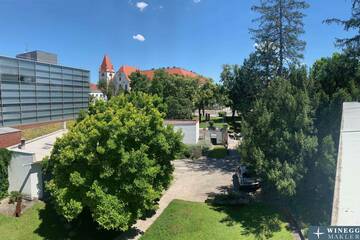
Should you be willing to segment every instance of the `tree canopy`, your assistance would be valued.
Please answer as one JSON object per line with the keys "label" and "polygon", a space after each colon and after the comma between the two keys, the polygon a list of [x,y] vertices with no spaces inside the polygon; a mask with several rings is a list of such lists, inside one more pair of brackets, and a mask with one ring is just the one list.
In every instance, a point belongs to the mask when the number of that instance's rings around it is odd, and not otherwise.
{"label": "tree canopy", "polygon": [[268,70],[275,67],[279,76],[283,75],[284,67],[297,63],[299,59],[303,58],[302,52],[304,51],[306,43],[298,37],[304,33],[304,28],[303,19],[304,15],[303,10],[307,8],[308,4],[304,1],[298,0],[261,0],[259,5],[252,6],[253,11],[258,12],[260,16],[253,21],[258,22],[258,27],[250,30],[253,36],[255,43],[261,51],[260,52],[263,59],[262,64],[263,62]]}
{"label": "tree canopy", "polygon": [[247,164],[260,176],[261,176],[269,189],[275,189],[280,195],[287,196],[295,195],[298,184],[304,176],[306,171],[306,161],[312,157],[316,151],[317,143],[317,139],[314,135],[314,131],[312,117],[312,110],[309,97],[306,92],[306,87],[300,88],[287,79],[279,78],[273,80],[269,87],[265,89],[262,97],[254,105],[253,111],[249,113],[244,122],[242,128],[244,140],[240,147],[241,151],[242,161]]}
{"label": "tree canopy", "polygon": [[52,151],[46,170],[54,177],[46,183],[46,187],[49,192],[58,212],[69,221],[74,220],[82,211],[89,209],[94,220],[100,227],[109,230],[126,230],[148,211],[156,208],[156,201],[160,198],[162,191],[168,187],[172,177],[173,167],[170,161],[174,159],[182,146],[180,133],[174,133],[172,126],[164,126],[163,120],[164,114],[158,110],[161,101],[158,97],[154,97],[141,93],[134,93],[116,96],[107,102],[99,101],[92,105],[88,114],[80,121],[63,137],[57,140]]}

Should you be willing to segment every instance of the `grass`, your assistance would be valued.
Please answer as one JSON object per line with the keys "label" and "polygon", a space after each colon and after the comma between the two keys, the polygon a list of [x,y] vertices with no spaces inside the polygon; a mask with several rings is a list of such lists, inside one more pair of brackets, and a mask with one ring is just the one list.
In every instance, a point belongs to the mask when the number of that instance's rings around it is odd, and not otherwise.
{"label": "grass", "polygon": [[[26,139],[24,140],[29,140],[34,139],[41,136],[57,131],[63,129],[63,122],[57,122],[55,123],[49,123],[49,124],[33,128],[26,129],[22,130],[22,138]],[[70,120],[68,121],[67,122],[67,128],[71,128],[74,124],[75,122],[74,120]]]}
{"label": "grass", "polygon": [[233,207],[216,207],[202,203],[189,202],[180,200],[173,200],[170,204],[144,235],[140,240],[206,240],[210,239],[215,240],[257,240],[261,239],[288,240],[293,239],[292,235],[287,229],[287,225],[278,213],[266,206],[261,204],[253,204],[245,206]]}
{"label": "grass", "polygon": [[97,230],[97,224],[93,222],[90,217],[85,214],[71,224],[66,224],[62,217],[58,216],[52,207],[42,202],[38,202],[30,209],[29,209],[19,218],[0,215],[0,239],[13,240],[38,240],[47,239],[52,240],[75,239],[85,239],[89,240],[102,239],[113,239],[119,234],[116,232],[106,232]]}
{"label": "grass", "polygon": [[225,158],[227,155],[227,151],[225,147],[223,146],[214,146],[214,148],[208,151],[207,157],[208,156],[210,158],[217,158],[215,159]]}
{"label": "grass", "polygon": [[[220,117],[211,117],[210,120],[214,122],[214,126],[220,128],[222,128],[226,122],[225,120],[224,122],[224,118]],[[209,122],[204,120],[200,123],[199,127],[201,128],[205,128],[209,127]]]}

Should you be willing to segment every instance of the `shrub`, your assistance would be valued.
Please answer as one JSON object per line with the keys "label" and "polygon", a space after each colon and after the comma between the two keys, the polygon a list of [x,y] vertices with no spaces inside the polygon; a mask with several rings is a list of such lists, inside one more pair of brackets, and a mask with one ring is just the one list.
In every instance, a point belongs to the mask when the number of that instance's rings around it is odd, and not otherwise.
{"label": "shrub", "polygon": [[11,204],[12,204],[22,200],[22,194],[18,191],[13,191],[10,193],[9,202]]}
{"label": "shrub", "polygon": [[218,116],[221,117],[226,117],[227,115],[228,114],[224,111],[220,111],[222,112],[218,112]]}
{"label": "shrub", "polygon": [[211,120],[207,123],[209,123],[209,129],[214,129],[214,122],[215,121]]}
{"label": "shrub", "polygon": [[199,143],[201,144],[191,145],[185,145],[183,152],[183,157],[185,158],[198,159],[202,156],[205,156],[210,148],[210,146],[206,144],[203,144]]}
{"label": "shrub", "polygon": [[11,153],[9,150],[5,149],[0,149],[0,199],[5,197],[8,193],[9,182],[8,181],[8,166],[10,163],[11,157]]}

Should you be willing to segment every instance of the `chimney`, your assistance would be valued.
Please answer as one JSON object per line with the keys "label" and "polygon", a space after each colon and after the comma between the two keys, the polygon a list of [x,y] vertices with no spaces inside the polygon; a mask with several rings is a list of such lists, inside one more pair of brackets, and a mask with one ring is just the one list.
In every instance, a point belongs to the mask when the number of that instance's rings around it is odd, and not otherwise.
{"label": "chimney", "polygon": [[21,139],[21,141],[19,145],[18,146],[19,149],[24,149],[25,147],[25,139]]}

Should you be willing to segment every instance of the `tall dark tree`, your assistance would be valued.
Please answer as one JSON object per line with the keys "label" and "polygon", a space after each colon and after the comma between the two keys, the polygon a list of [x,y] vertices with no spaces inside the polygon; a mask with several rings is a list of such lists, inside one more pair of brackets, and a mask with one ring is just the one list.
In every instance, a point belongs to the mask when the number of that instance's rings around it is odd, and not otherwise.
{"label": "tall dark tree", "polygon": [[310,99],[307,93],[306,74],[301,68],[295,72],[292,78],[287,79],[283,78],[275,78],[269,86],[264,91],[261,97],[256,101],[252,110],[248,115],[242,125],[243,142],[240,147],[241,155],[241,161],[245,164],[264,180],[264,193],[276,192],[283,197],[295,196],[301,181],[304,177],[307,171],[307,163],[317,151],[317,139],[314,133],[313,122],[313,111]]}
{"label": "tall dark tree", "polygon": [[146,76],[146,75],[141,74],[141,72],[139,71],[137,71],[129,75],[130,81],[131,79],[130,86],[132,91],[140,91],[145,93],[149,92],[150,84],[151,86],[150,81]]}
{"label": "tall dark tree", "polygon": [[226,91],[224,92],[227,94],[229,101],[229,105],[233,111],[234,114],[236,111],[243,116],[248,113],[251,109],[256,98],[261,92],[264,87],[267,84],[269,75],[266,74],[266,69],[261,66],[260,59],[257,53],[251,53],[249,57],[245,59],[242,65],[223,65],[223,71],[221,75],[221,80]]}
{"label": "tall dark tree", "polygon": [[343,47],[347,50],[352,53],[355,53],[358,57],[360,54],[360,0],[352,0],[352,7],[351,18],[347,20],[343,20],[334,18],[326,20],[325,22],[328,23],[336,23],[342,25],[343,25],[345,31],[355,31],[356,33],[353,37],[347,38],[337,39],[336,42],[337,46]]}
{"label": "tall dark tree", "polygon": [[[296,0],[261,0],[259,5],[253,6],[251,9],[261,15],[253,21],[258,23],[258,27],[255,29],[249,29],[257,46],[262,46],[263,53],[262,56],[268,65],[267,67],[275,66],[278,76],[283,75],[284,69],[285,67],[298,62],[303,56],[302,52],[304,51],[306,43],[298,37],[304,33],[304,26],[303,21],[304,15],[303,10],[307,8],[308,4],[304,1]],[[272,61],[272,58],[276,58],[278,61]]]}

